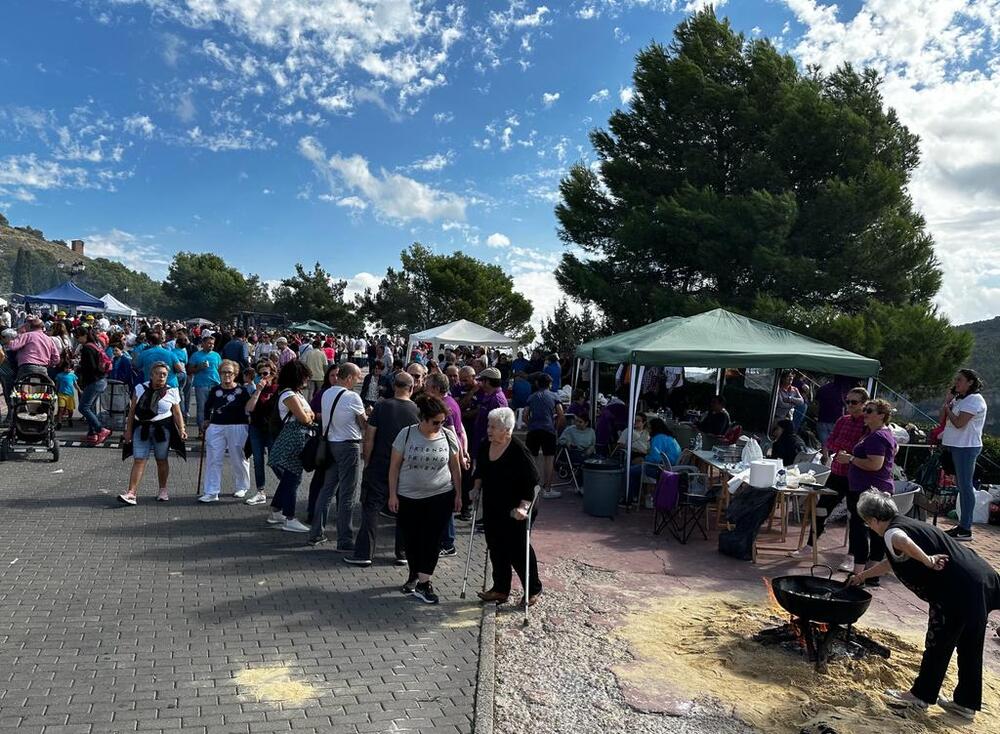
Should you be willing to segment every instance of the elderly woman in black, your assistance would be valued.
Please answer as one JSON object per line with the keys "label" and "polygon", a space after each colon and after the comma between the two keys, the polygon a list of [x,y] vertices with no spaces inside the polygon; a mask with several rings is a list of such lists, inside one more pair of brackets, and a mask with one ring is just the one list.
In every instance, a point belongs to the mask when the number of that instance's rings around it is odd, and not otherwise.
{"label": "elderly woman in black", "polygon": [[487,602],[505,603],[509,598],[513,567],[528,595],[528,606],[534,605],[542,591],[534,550],[529,548],[530,588],[525,587],[525,555],[528,509],[531,504],[538,478],[535,462],[521,441],[513,437],[515,418],[513,411],[505,406],[492,410],[488,415],[487,432],[488,440],[480,445],[473,475],[474,483],[473,492],[481,494],[484,529],[492,566],[493,584],[490,590],[478,593],[481,600]]}
{"label": "elderly woman in black", "polygon": [[[891,570],[907,588],[929,604],[929,619],[924,652],[919,673],[909,692],[890,690],[885,693],[893,705],[924,709],[935,703],[950,712],[971,721],[981,708],[982,692],[983,650],[988,614],[1000,608],[1000,575],[973,551],[934,526],[900,515],[891,497],[875,489],[862,493],[857,504],[857,512],[872,531],[883,538],[887,552],[887,560],[851,577],[851,583],[858,584]],[[938,696],[952,656],[957,647],[958,655],[958,682],[951,700]]]}

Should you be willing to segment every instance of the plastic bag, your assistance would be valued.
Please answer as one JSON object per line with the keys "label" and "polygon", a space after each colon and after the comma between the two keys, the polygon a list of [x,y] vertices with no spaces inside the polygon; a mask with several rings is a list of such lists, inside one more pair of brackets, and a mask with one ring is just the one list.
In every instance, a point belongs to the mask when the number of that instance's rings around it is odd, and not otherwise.
{"label": "plastic bag", "polygon": [[[975,507],[973,511],[973,523],[978,524],[984,524],[989,522],[989,512],[991,497],[989,492],[981,490],[975,490]],[[958,517],[961,517],[961,500],[959,496],[956,502],[956,512]]]}
{"label": "plastic bag", "polygon": [[763,459],[763,452],[758,442],[754,438],[750,438],[747,442],[742,451],[741,460],[744,465],[749,466],[754,461]]}

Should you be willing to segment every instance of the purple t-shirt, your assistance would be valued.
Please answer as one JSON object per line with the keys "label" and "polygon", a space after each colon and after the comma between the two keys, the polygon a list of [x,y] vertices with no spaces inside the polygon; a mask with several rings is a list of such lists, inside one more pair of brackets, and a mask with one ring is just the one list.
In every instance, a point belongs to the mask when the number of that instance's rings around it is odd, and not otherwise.
{"label": "purple t-shirt", "polygon": [[498,389],[490,395],[480,393],[474,399],[474,404],[479,408],[472,434],[472,441],[469,446],[470,454],[477,455],[480,444],[487,438],[488,413],[494,409],[500,407],[507,407],[508,403],[505,395],[502,390]]}
{"label": "purple t-shirt", "polygon": [[451,428],[456,434],[459,440],[460,446],[464,436],[464,428],[461,417],[462,415],[460,407],[456,400],[449,394],[444,394],[443,401],[448,410],[448,414],[443,425],[447,428]]}
{"label": "purple t-shirt", "polygon": [[897,445],[895,438],[887,428],[883,428],[874,432],[864,435],[854,448],[852,454],[858,458],[866,458],[883,455],[885,460],[881,469],[877,471],[869,471],[863,470],[851,463],[848,469],[848,479],[850,492],[858,492],[874,488],[884,492],[892,493],[894,488],[892,481],[892,472]]}

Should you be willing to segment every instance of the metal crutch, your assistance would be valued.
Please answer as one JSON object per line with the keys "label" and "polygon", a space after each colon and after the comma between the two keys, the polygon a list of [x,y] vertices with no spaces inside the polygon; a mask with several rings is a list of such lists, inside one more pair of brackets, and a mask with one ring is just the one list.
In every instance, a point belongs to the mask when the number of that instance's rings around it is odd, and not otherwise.
{"label": "metal crutch", "polygon": [[527,512],[526,523],[526,544],[525,567],[523,596],[524,612],[523,626],[529,626],[529,600],[530,578],[530,553],[531,549],[530,542],[532,514],[537,502],[541,489],[537,484],[533,492],[533,498]]}
{"label": "metal crutch", "polygon": [[464,600],[466,597],[467,584],[471,565],[471,559],[473,550],[476,520],[477,522],[481,496],[481,492],[477,494],[472,516],[472,520],[470,528],[470,536],[467,559],[460,598]]}

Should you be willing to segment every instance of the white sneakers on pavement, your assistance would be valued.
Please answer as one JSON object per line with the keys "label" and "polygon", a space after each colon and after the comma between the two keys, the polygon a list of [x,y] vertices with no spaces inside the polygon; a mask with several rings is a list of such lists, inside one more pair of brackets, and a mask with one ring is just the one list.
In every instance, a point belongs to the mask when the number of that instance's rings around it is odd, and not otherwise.
{"label": "white sneakers on pavement", "polygon": [[233,497],[238,498],[236,499],[241,499],[245,498],[248,492],[248,490],[238,490],[233,493]]}
{"label": "white sneakers on pavement", "polygon": [[267,523],[273,525],[279,526],[284,524],[286,520],[285,516],[281,512],[277,511],[273,511],[267,519]]}
{"label": "white sneakers on pavement", "polygon": [[198,501],[202,503],[211,503],[219,501],[219,495],[215,494],[204,494],[198,497]]}
{"label": "white sneakers on pavement", "polygon": [[262,491],[258,491],[253,496],[246,499],[244,504],[251,505],[258,505],[267,502],[267,498],[266,494]]}
{"label": "white sneakers on pavement", "polygon": [[285,520],[284,524],[280,526],[280,529],[285,531],[301,533],[307,533],[311,530],[309,526],[307,526],[294,518],[289,518]]}

